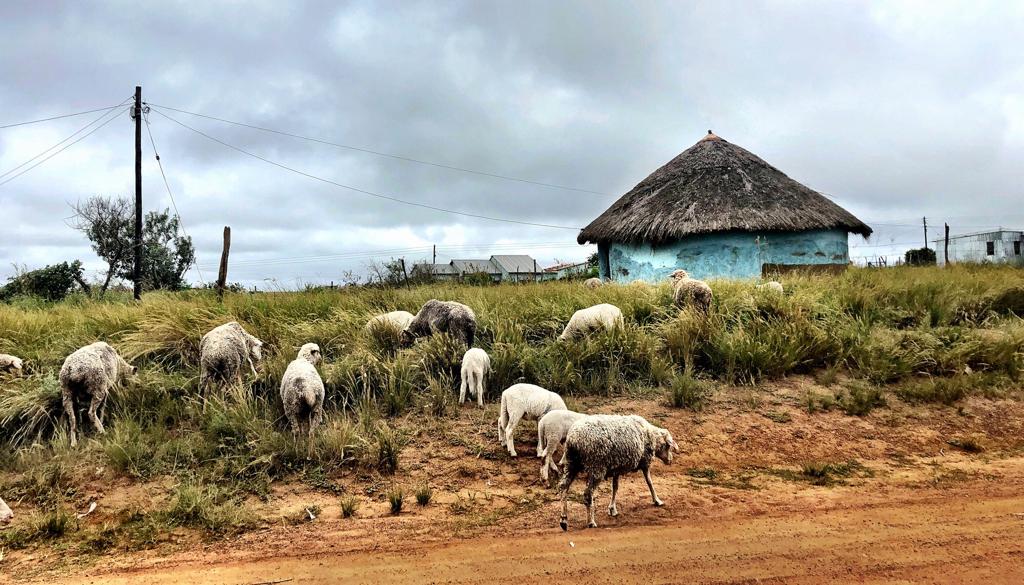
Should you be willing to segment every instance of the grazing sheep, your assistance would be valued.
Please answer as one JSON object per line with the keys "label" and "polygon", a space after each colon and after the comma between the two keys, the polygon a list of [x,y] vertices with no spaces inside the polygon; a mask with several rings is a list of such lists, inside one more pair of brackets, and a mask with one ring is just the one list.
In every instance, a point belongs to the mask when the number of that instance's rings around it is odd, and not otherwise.
{"label": "grazing sheep", "polygon": [[21,376],[23,369],[23,360],[12,355],[6,354],[0,354],[0,373],[6,372]]}
{"label": "grazing sheep", "polygon": [[592,277],[585,280],[583,284],[587,288],[591,289],[595,289],[600,287],[604,284],[602,280],[596,277]]}
{"label": "grazing sheep", "polygon": [[483,407],[484,393],[484,381],[491,368],[489,355],[482,349],[478,348],[471,348],[464,355],[461,368],[461,383],[459,403],[461,404],[465,401],[468,389],[471,396],[476,396],[479,406]]}
{"label": "grazing sheep", "polygon": [[587,415],[567,410],[555,410],[543,415],[538,424],[538,441],[541,448],[537,457],[544,457],[544,463],[540,471],[541,478],[547,483],[550,469],[560,474],[559,468],[554,462],[554,454],[564,442],[571,426],[576,422]]}
{"label": "grazing sheep", "polygon": [[303,423],[305,423],[307,436],[311,438],[324,417],[323,407],[325,392],[322,380],[315,366],[323,359],[318,344],[308,343],[302,346],[298,353],[297,358],[290,363],[282,377],[280,393],[285,413],[289,421],[293,435],[297,436],[302,430]]}
{"label": "grazing sheep", "polygon": [[[506,447],[513,458],[517,456],[514,445],[514,434],[516,426],[522,418],[527,417],[538,419],[542,417],[550,411],[566,409],[566,405],[559,395],[533,384],[519,383],[508,388],[502,393],[500,412],[498,423],[498,434],[501,445]],[[541,452],[540,440],[538,438],[537,453]]]}
{"label": "grazing sheep", "polygon": [[59,373],[63,407],[69,421],[71,447],[77,446],[77,425],[74,404],[75,398],[89,399],[88,415],[98,433],[105,433],[102,421],[105,414],[106,401],[110,391],[120,379],[127,375],[135,375],[138,369],[124,361],[114,348],[104,342],[96,342],[75,351],[66,358]]}
{"label": "grazing sheep", "polygon": [[419,337],[428,336],[438,333],[449,333],[468,347],[472,347],[476,328],[476,322],[475,315],[471,308],[458,302],[431,299],[425,303],[406,328],[402,330],[401,341],[404,346],[409,346]]}
{"label": "grazing sheep", "polygon": [[13,511],[11,509],[5,502],[1,497],[0,499],[0,525],[4,525],[8,523],[13,519],[14,515]]}
{"label": "grazing sheep", "polygon": [[622,312],[618,307],[606,303],[597,305],[576,311],[567,324],[562,334],[558,337],[558,341],[566,341],[596,330],[611,330],[624,327],[624,322]]}
{"label": "grazing sheep", "polygon": [[406,328],[415,316],[409,312],[400,310],[386,313],[375,316],[366,323],[365,329],[368,331],[380,327],[390,327],[395,329],[400,332]]}
{"label": "grazing sheep", "polygon": [[712,290],[706,282],[690,278],[686,271],[680,269],[675,271],[670,275],[673,285],[673,297],[675,305],[680,309],[690,304],[705,315],[709,312],[713,297]]}
{"label": "grazing sheep", "polygon": [[782,284],[776,281],[770,281],[765,283],[757,285],[756,286],[757,289],[766,290],[771,292],[775,292],[779,294],[784,294],[784,288]]}
{"label": "grazing sheep", "polygon": [[200,392],[205,394],[214,380],[226,382],[233,379],[240,385],[243,379],[243,365],[248,364],[254,377],[257,375],[256,366],[262,358],[262,341],[247,333],[239,323],[233,321],[216,327],[203,336],[200,343]]}
{"label": "grazing sheep", "polygon": [[652,425],[640,416],[600,415],[590,415],[574,423],[567,435],[565,453],[561,461],[565,466],[565,473],[559,485],[562,492],[562,512],[560,525],[563,530],[567,530],[567,499],[569,488],[579,473],[586,472],[589,477],[583,499],[588,511],[589,527],[597,527],[594,508],[594,492],[602,480],[608,477],[612,478],[612,491],[608,512],[610,516],[617,516],[616,499],[619,476],[639,470],[643,472],[655,506],[662,506],[663,502],[658,497],[650,477],[649,469],[653,457],[657,457],[667,464],[671,462],[678,448],[669,431]]}

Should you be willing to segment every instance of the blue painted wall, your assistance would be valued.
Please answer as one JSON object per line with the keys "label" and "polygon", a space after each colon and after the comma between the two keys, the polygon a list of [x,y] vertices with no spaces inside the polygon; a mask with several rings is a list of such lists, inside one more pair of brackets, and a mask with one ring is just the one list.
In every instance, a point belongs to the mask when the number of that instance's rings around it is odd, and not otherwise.
{"label": "blue painted wall", "polygon": [[658,281],[665,279],[674,269],[683,268],[694,278],[760,278],[762,264],[848,264],[848,233],[843,230],[813,230],[800,232],[770,232],[758,233],[734,231],[692,236],[669,243],[654,246],[647,244],[599,244],[600,269],[602,278],[628,282],[633,280]]}

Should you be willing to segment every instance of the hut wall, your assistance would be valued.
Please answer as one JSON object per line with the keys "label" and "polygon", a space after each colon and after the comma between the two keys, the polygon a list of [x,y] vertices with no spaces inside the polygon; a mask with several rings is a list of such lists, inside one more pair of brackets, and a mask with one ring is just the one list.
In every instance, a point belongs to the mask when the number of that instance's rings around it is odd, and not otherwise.
{"label": "hut wall", "polygon": [[618,281],[642,280],[651,282],[663,280],[675,269],[684,268],[695,278],[760,278],[763,264],[799,265],[824,264],[845,264],[849,263],[847,231],[843,230],[813,230],[798,232],[775,232],[757,233],[732,231],[691,236],[669,243],[656,245],[608,243],[607,273],[602,261],[602,275]]}

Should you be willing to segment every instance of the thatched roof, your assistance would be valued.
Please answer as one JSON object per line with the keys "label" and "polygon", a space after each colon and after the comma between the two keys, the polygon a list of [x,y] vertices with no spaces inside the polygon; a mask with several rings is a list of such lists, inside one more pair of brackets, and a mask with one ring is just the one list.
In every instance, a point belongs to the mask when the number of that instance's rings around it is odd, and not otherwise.
{"label": "thatched roof", "polygon": [[867,237],[873,230],[854,216],[821,194],[797,182],[752,153],[709,132],[708,135],[647,177],[582,230],[578,238],[579,243],[606,241],[660,243],[691,235],[725,231],[798,231],[839,228]]}

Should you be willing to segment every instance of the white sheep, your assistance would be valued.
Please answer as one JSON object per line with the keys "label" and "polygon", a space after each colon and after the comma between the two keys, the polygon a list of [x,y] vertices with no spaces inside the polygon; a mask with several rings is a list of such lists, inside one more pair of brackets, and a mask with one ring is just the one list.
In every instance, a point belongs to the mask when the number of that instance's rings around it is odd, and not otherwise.
{"label": "white sheep", "polygon": [[0,354],[0,373],[7,372],[16,375],[21,375],[23,371],[23,360],[15,356],[7,354]]}
{"label": "white sheep", "polygon": [[63,406],[69,422],[71,447],[77,446],[77,425],[74,404],[76,398],[89,400],[88,415],[97,431],[102,434],[106,432],[102,423],[105,413],[106,402],[110,391],[123,377],[136,375],[137,368],[126,363],[112,346],[104,342],[96,342],[77,350],[66,358],[60,370],[59,375]]}
{"label": "white sheep", "polygon": [[776,281],[770,281],[765,283],[757,285],[756,286],[757,289],[773,292],[780,294],[784,294],[784,288],[782,284]]}
{"label": "white sheep", "polygon": [[559,486],[562,492],[562,512],[560,525],[563,530],[568,530],[567,514],[568,510],[567,500],[569,487],[581,471],[588,473],[588,482],[583,498],[589,517],[589,527],[597,527],[594,508],[594,492],[602,480],[608,477],[612,478],[612,490],[608,513],[613,517],[618,514],[615,501],[617,493],[619,476],[639,470],[643,473],[655,506],[662,506],[663,502],[658,498],[649,473],[651,461],[656,456],[668,465],[678,448],[669,431],[652,425],[639,415],[590,415],[574,423],[567,435],[565,453],[561,462],[564,466],[564,475]]}
{"label": "white sheep", "polygon": [[483,406],[485,388],[484,383],[486,376],[491,371],[490,359],[488,355],[482,348],[471,348],[464,355],[461,368],[461,384],[459,401],[460,405],[465,401],[468,389],[470,396],[476,396],[479,406]]}
{"label": "white sheep", "polygon": [[0,500],[0,525],[4,525],[8,523],[13,519],[14,515],[13,511],[11,509],[1,497]]}
{"label": "white sheep", "polygon": [[587,288],[591,289],[595,289],[600,287],[604,284],[601,279],[596,277],[592,277],[585,280],[583,284]]}
{"label": "white sheep", "polygon": [[685,270],[680,269],[674,271],[670,276],[672,283],[674,304],[679,308],[683,308],[688,305],[692,305],[699,311],[705,314],[709,312],[713,297],[712,289],[706,282],[691,278]]}
{"label": "white sheep", "polygon": [[398,310],[374,316],[366,323],[365,330],[370,331],[379,327],[385,327],[392,328],[399,332],[405,329],[414,318],[413,314],[406,311]]}
{"label": "white sheep", "polygon": [[203,336],[200,343],[200,392],[205,394],[213,380],[227,381],[232,380],[241,385],[243,378],[243,365],[247,364],[253,376],[257,376],[256,366],[262,358],[262,341],[246,332],[240,324],[234,321],[216,327]]}
{"label": "white sheep", "polygon": [[549,478],[549,469],[559,473],[559,468],[554,462],[554,456],[557,450],[563,445],[569,430],[574,423],[588,415],[567,410],[553,410],[542,417],[538,424],[538,440],[540,447],[537,457],[545,457],[540,472],[541,477],[546,483]]}
{"label": "white sheep", "polygon": [[610,304],[604,303],[576,311],[567,324],[562,334],[558,337],[558,341],[565,341],[596,330],[611,330],[624,327],[623,314],[619,308]]}
{"label": "white sheep", "polygon": [[324,417],[323,411],[325,394],[323,382],[315,366],[322,360],[320,348],[316,343],[307,343],[302,346],[298,353],[297,358],[289,364],[282,378],[280,392],[285,414],[289,421],[293,435],[297,436],[301,431],[304,423],[306,427],[306,435],[311,439],[315,430],[321,423]]}
{"label": "white sheep", "polygon": [[[539,419],[549,412],[555,410],[566,410],[566,405],[559,395],[533,384],[519,383],[508,388],[501,394],[501,401],[500,414],[498,420],[498,434],[500,444],[506,447],[513,458],[517,456],[514,445],[514,433],[519,421],[525,417]],[[538,439],[537,452],[541,453],[541,445]]]}

